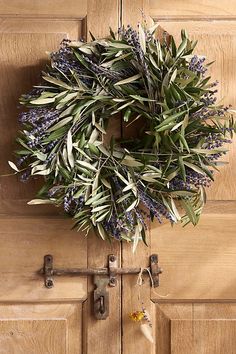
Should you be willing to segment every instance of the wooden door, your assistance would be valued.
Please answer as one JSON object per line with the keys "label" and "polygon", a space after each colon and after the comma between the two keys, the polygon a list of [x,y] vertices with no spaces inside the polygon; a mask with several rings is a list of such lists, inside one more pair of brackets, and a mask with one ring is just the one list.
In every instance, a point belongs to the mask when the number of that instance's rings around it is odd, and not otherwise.
{"label": "wooden door", "polygon": [[[153,225],[149,237],[149,247],[141,245],[133,256],[129,245],[107,244],[91,235],[88,239],[70,230],[71,221],[65,219],[61,213],[53,208],[27,206],[26,201],[32,199],[40,181],[23,184],[15,177],[0,179],[0,218],[1,222],[0,237],[1,256],[0,261],[1,276],[0,301],[0,353],[15,354],[80,354],[100,353],[119,354],[153,353],[162,354],[236,354],[236,286],[235,282],[236,246],[234,231],[236,225],[235,150],[232,145],[229,160],[230,164],[222,169],[209,193],[209,201],[201,221],[197,228],[176,226],[172,229],[168,224]],[[158,21],[169,32],[178,36],[181,28],[186,28],[192,37],[201,39],[198,48],[211,59],[217,59],[212,74],[222,82],[219,96],[224,98],[224,102],[234,104],[235,78],[234,62],[236,54],[236,1],[228,1],[226,7],[222,1],[206,1],[198,3],[193,1],[155,0],[44,0],[0,0],[0,65],[1,79],[0,126],[0,173],[9,172],[7,164],[14,146],[13,142],[17,129],[17,98],[23,92],[27,92],[39,79],[39,73],[47,61],[45,52],[57,49],[61,40],[66,37],[76,39],[85,36],[89,30],[96,36],[106,36],[110,25],[115,31],[122,23],[135,24],[142,19],[141,10],[154,21]],[[43,278],[36,272],[42,267],[43,255],[53,253],[55,264],[58,268],[69,267],[105,266],[109,252],[116,254],[122,267],[148,266],[148,256],[157,252],[164,272],[161,276],[161,287],[156,291],[151,290],[148,281],[142,287],[141,298],[151,315],[154,329],[154,344],[149,343],[141,333],[138,325],[129,320],[128,315],[130,311],[139,309],[140,305],[136,284],[137,278],[133,276],[124,276],[117,286],[109,289],[110,313],[108,320],[98,321],[92,315],[91,292],[93,288],[92,279],[61,277],[56,278],[54,288],[49,290],[44,287]]]}
{"label": "wooden door", "polygon": [[[1,252],[0,261],[1,277],[0,300],[0,353],[13,354],[58,354],[65,353],[69,354],[90,353],[104,353],[104,344],[99,339],[100,335],[104,335],[108,344],[112,337],[113,347],[111,353],[119,353],[120,342],[119,307],[115,303],[119,297],[119,286],[111,290],[110,305],[114,309],[109,321],[95,321],[91,315],[90,303],[87,295],[91,285],[85,277],[80,279],[61,277],[56,280],[54,288],[49,290],[44,287],[43,278],[36,272],[42,267],[44,254],[53,254],[56,267],[71,267],[104,266],[112,247],[102,244],[104,252],[98,252],[98,239],[87,241],[84,237],[70,230],[72,223],[54,208],[39,207],[33,208],[25,203],[32,198],[41,182],[37,180],[29,183],[20,183],[17,177],[13,176],[9,178],[1,178],[0,183],[0,246]],[[118,1],[107,1],[106,7],[100,8],[100,12],[108,15],[107,20],[97,23],[96,14],[99,2],[91,1],[89,5],[85,0],[50,1],[31,0],[13,1],[0,0],[0,69],[1,75],[0,132],[0,173],[10,173],[6,161],[12,158],[12,152],[15,147],[14,141],[18,127],[17,116],[19,112],[17,108],[19,95],[30,90],[32,86],[39,83],[40,72],[48,61],[47,51],[57,50],[63,38],[79,39],[86,36],[86,26],[98,34],[110,25],[118,29]],[[114,245],[114,253],[120,246]],[[93,17],[98,26],[93,23]]]}
{"label": "wooden door", "polygon": [[[146,285],[146,291],[142,290],[142,297],[152,316],[154,329],[154,346],[138,335],[139,328],[136,323],[131,324],[124,320],[124,354],[134,353],[137,348],[139,353],[176,354],[236,354],[236,243],[235,238],[236,216],[236,154],[235,150],[236,144],[235,139],[227,158],[229,162],[216,177],[214,185],[208,190],[208,202],[198,226],[183,228],[179,225],[172,228],[168,223],[158,224],[152,226],[149,238],[149,249],[139,248],[135,257],[130,257],[129,251],[125,246],[123,252],[124,266],[133,266],[145,262],[148,254],[158,253],[161,266],[164,270],[162,274],[158,291],[149,291],[149,284]],[[148,8],[150,16],[154,22],[158,22],[166,31],[179,38],[181,29],[185,28],[191,37],[200,40],[196,50],[200,54],[206,55],[209,61],[216,60],[211,70],[212,78],[220,80],[219,97],[226,105],[231,104],[234,108],[236,104],[235,86],[236,82],[236,1],[207,1],[151,0],[145,3]],[[123,283],[123,313],[125,317],[130,308],[134,309],[140,306],[136,290],[134,285],[136,280],[124,278]],[[135,23],[135,2],[129,1],[124,1],[123,8],[123,18],[125,22]]]}

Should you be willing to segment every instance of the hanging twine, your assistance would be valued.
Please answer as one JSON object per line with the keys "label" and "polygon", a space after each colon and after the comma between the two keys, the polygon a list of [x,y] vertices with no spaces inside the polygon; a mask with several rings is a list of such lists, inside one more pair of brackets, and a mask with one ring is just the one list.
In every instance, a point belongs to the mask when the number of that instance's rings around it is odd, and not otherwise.
{"label": "hanging twine", "polygon": [[[137,280],[136,285],[141,286],[143,285],[144,281],[143,276],[143,272],[146,271],[147,271],[148,274],[151,282],[151,286],[153,289],[154,294],[161,298],[165,298],[169,296],[171,294],[162,295],[158,293],[158,292],[154,290],[154,282],[151,272],[149,268],[142,268],[141,266],[138,276]],[[140,290],[139,292],[139,300],[140,298]]]}

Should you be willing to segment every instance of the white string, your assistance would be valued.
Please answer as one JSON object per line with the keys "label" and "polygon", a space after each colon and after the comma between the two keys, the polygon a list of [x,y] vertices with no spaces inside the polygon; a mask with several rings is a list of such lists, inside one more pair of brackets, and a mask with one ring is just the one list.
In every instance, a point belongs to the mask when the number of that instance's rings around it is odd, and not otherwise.
{"label": "white string", "polygon": [[[141,286],[142,286],[143,282],[144,282],[143,277],[143,272],[146,271],[147,271],[148,274],[151,282],[151,286],[153,289],[154,294],[158,296],[159,297],[164,298],[169,296],[171,294],[162,295],[155,291],[154,288],[154,282],[151,272],[149,268],[142,268],[141,266],[138,276],[137,280],[136,285]],[[139,292],[139,300],[140,298],[140,290]]]}

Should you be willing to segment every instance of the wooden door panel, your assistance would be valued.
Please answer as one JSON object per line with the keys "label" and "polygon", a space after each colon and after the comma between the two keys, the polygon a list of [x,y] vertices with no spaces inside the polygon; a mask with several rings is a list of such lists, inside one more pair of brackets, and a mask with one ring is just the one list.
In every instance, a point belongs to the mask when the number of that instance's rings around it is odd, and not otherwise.
{"label": "wooden door panel", "polygon": [[78,354],[82,353],[82,303],[78,302],[77,303],[69,304],[56,303],[52,304],[32,304],[0,305],[0,353],[15,354],[65,354]]}
{"label": "wooden door panel", "polygon": [[[0,21],[0,57],[1,55],[0,68],[1,76],[0,89],[2,93],[0,108],[0,139],[1,143],[0,156],[0,167],[1,173],[7,173],[11,172],[7,163],[8,160],[12,160],[12,152],[16,146],[14,142],[15,141],[16,133],[19,128],[17,117],[20,111],[18,101],[19,96],[23,93],[27,93],[32,89],[32,85],[36,85],[40,83],[40,73],[48,61],[48,55],[45,53],[58,49],[60,43],[63,38],[77,38],[83,35],[82,30],[82,20],[60,20],[41,18],[37,19],[25,18],[20,21],[10,18],[2,18]],[[12,211],[9,200],[16,200],[25,208],[25,201],[32,199],[42,179],[37,177],[32,181],[28,183],[19,183],[19,177],[12,176],[11,178],[1,178],[0,199],[4,206],[1,211],[6,213],[8,207]],[[21,204],[18,200],[24,199]]]}
{"label": "wooden door panel", "polygon": [[234,354],[236,341],[236,304],[208,303],[188,303],[182,304],[174,303],[166,304],[158,304],[152,305],[156,308],[154,310],[156,321],[155,325],[156,345],[156,353],[161,354],[181,354],[185,353],[192,354],[218,354],[227,353]]}
{"label": "wooden door panel", "polygon": [[42,0],[33,0],[35,1],[28,0],[14,0],[8,1],[4,0],[0,0],[0,13],[5,16],[20,16],[24,18],[33,16],[37,18],[40,17],[44,17],[54,19],[65,18],[63,19],[73,18],[77,20],[80,19],[84,19],[87,13],[87,0],[66,0],[66,2],[63,0],[45,0],[42,4]]}
{"label": "wooden door panel", "polygon": [[87,243],[85,238],[80,235],[75,231],[70,230],[72,223],[64,218],[53,218],[19,217],[17,218],[4,216],[0,218],[1,227],[0,234],[0,238],[2,285],[0,289],[0,300],[5,301],[45,301],[59,299],[64,300],[85,299],[87,296],[87,283],[86,278],[80,278],[76,280],[72,277],[56,277],[54,289],[45,289],[43,277],[36,273],[43,265],[43,257],[47,254],[52,254],[54,258],[54,266],[58,268],[69,267],[87,267]]}
{"label": "wooden door panel", "polygon": [[[20,183],[18,177],[0,178],[0,241],[1,259],[0,263],[2,284],[0,291],[0,353],[15,354],[75,354],[82,353],[83,313],[82,303],[87,297],[87,277],[76,278],[68,277],[57,277],[52,289],[45,289],[43,277],[38,274],[38,270],[43,266],[43,257],[47,254],[53,254],[55,267],[87,267],[87,240],[75,231],[71,231],[72,221],[65,218],[60,211],[53,207],[39,206],[27,206],[26,202],[34,197],[35,192],[42,181],[40,178],[25,184]],[[57,50],[62,39],[67,38],[78,39],[84,35],[85,16],[87,11],[87,1],[33,1],[1,1],[0,2],[0,71],[1,75],[0,86],[1,91],[0,114],[0,173],[7,173],[11,172],[6,160],[12,160],[12,151],[15,147],[14,140],[19,128],[17,117],[20,111],[17,107],[20,94],[29,92],[33,86],[40,83],[40,73],[49,60],[46,52]]]}
{"label": "wooden door panel", "polygon": [[[137,353],[176,354],[212,354],[235,353],[235,312],[236,290],[235,279],[236,251],[235,234],[236,195],[235,182],[236,178],[235,157],[235,140],[230,146],[230,154],[222,159],[229,162],[215,177],[215,182],[208,192],[208,202],[199,225],[184,228],[180,225],[170,226],[165,220],[161,226],[157,223],[150,225],[147,241],[148,247],[141,245],[134,256],[130,254],[129,246],[123,245],[123,267],[148,266],[148,256],[156,252],[159,256],[159,262],[164,271],[160,278],[160,288],[150,290],[149,279],[140,288],[137,284],[137,277],[123,277],[122,298],[123,314],[123,348],[124,354]],[[218,96],[225,105],[232,104],[234,109],[236,104],[235,93],[236,74],[234,67],[236,56],[236,6],[235,1],[228,1],[226,7],[223,1],[202,1],[198,2],[177,0],[159,1],[152,0],[148,1],[138,0],[137,8],[149,9],[150,17],[179,41],[181,28],[185,28],[192,39],[199,39],[197,50],[198,54],[206,55],[209,61],[216,60],[210,71],[212,78],[220,81]],[[139,324],[129,322],[127,315],[129,311],[140,310],[143,305],[148,310],[152,318],[154,330],[154,346],[141,335]],[[138,11],[134,9],[134,2],[128,0],[123,2],[122,10],[125,23],[137,24]]]}
{"label": "wooden door panel", "polygon": [[169,1],[161,0],[150,0],[150,13],[151,17],[155,19],[165,18],[181,18],[188,18],[191,20],[206,18],[220,18],[218,19],[227,18],[231,18],[236,16],[236,12],[235,1],[231,0],[227,1],[227,6],[224,1],[216,0],[218,1],[210,0],[202,0],[197,2],[193,0],[187,0],[189,1],[181,0],[167,0]]}
{"label": "wooden door panel", "polygon": [[[205,55],[208,62],[216,61],[209,69],[209,73],[213,80],[219,80],[220,84],[218,87],[218,99],[220,103],[228,106],[230,103],[234,108],[236,105],[235,86],[236,78],[236,72],[234,69],[234,64],[236,61],[236,21],[216,21],[212,22],[206,21],[168,21],[162,20],[160,23],[162,27],[176,38],[178,43],[180,37],[180,33],[182,28],[186,29],[190,38],[199,40],[196,51],[200,55]],[[236,178],[236,166],[235,162],[236,154],[236,139],[234,138],[233,143],[226,146],[231,151],[221,159],[229,163],[225,166],[221,166],[219,173],[215,172],[215,181],[208,191],[208,198],[216,200],[236,200],[236,194],[235,182]]]}
{"label": "wooden door panel", "polygon": [[[236,246],[234,236],[236,207],[234,202],[236,195],[234,186],[236,174],[234,144],[228,159],[230,164],[222,169],[208,195],[212,199],[222,200],[208,205],[199,226],[182,229],[180,225],[173,228],[165,223],[153,226],[148,236],[149,248],[141,244],[134,256],[129,245],[123,245],[122,258],[119,243],[105,244],[91,235],[88,241],[74,231],[70,231],[71,221],[65,219],[59,211],[52,207],[25,205],[25,201],[32,198],[40,180],[23,185],[14,177],[0,181],[0,240],[2,285],[0,291],[0,353],[29,354],[54,353],[139,354],[147,353],[168,354],[233,354],[235,331],[235,278],[234,274]],[[10,159],[17,128],[17,100],[20,93],[28,91],[32,85],[38,83],[39,73],[47,61],[45,51],[55,50],[63,37],[78,38],[90,30],[96,36],[106,36],[110,25],[115,31],[121,23],[136,25],[142,18],[141,8],[154,18],[161,20],[160,24],[169,32],[178,36],[182,27],[186,28],[192,37],[201,39],[198,48],[211,59],[217,59],[212,75],[223,83],[219,92],[220,97],[228,97],[223,102],[235,104],[235,72],[232,68],[235,61],[236,6],[234,1],[229,1],[226,6],[221,1],[187,2],[180,0],[176,1],[128,0],[67,0],[47,0],[42,4],[42,0],[0,0],[0,66],[1,78],[0,85],[2,94],[0,106],[0,170],[4,173],[10,172],[6,161]],[[43,255],[53,253],[55,267],[105,267],[108,253],[115,253],[124,267],[147,266],[150,253],[158,253],[164,272],[161,276],[161,287],[153,292],[147,280],[141,290],[136,286],[137,278],[132,276],[124,276],[122,285],[109,289],[110,305],[110,315],[107,321],[96,321],[92,316],[92,299],[85,300],[94,287],[91,279],[88,286],[85,278],[56,277],[54,289],[49,290],[44,287],[42,278],[36,272],[42,267]],[[130,311],[141,309],[142,302],[152,315],[154,330],[154,346],[145,339],[136,323],[131,323],[128,317]],[[122,291],[122,311],[119,305]],[[214,23],[208,19],[221,19]],[[87,13],[88,21],[84,21]]]}
{"label": "wooden door panel", "polygon": [[236,293],[235,271],[236,261],[236,242],[235,235],[236,221],[234,208],[229,209],[227,203],[219,205],[217,202],[210,202],[196,227],[189,225],[184,228],[180,225],[175,225],[172,227],[166,222],[160,225],[156,223],[152,228],[151,239],[151,247],[152,253],[159,252],[161,260],[160,261],[164,271],[161,277],[160,293],[169,294],[168,298],[177,299],[236,299]]}

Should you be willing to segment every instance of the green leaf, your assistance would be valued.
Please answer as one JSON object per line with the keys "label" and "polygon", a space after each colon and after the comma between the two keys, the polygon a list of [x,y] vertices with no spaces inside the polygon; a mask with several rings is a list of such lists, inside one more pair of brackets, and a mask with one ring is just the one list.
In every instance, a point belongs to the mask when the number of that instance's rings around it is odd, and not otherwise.
{"label": "green leaf", "polygon": [[129,182],[116,170],[114,171],[116,175],[120,178],[121,181],[127,185],[129,185]]}
{"label": "green leaf", "polygon": [[126,212],[128,212],[135,208],[137,205],[139,201],[138,199],[136,200],[132,203],[131,204],[126,210]]}
{"label": "green leaf", "polygon": [[170,130],[175,124],[176,123],[169,123],[165,125],[163,125],[157,129],[156,128],[156,132],[161,132],[166,130]]}
{"label": "green leaf", "polygon": [[94,166],[87,162],[86,161],[76,160],[76,162],[82,166],[87,168],[93,171],[97,171],[97,170]]}
{"label": "green leaf", "polygon": [[72,152],[73,148],[73,144],[71,130],[69,130],[67,136],[67,150],[68,160],[71,167],[72,169],[74,166],[74,157]]}
{"label": "green leaf", "polygon": [[139,24],[139,39],[141,48],[143,51],[145,55],[146,53],[146,36],[143,28],[141,24]]}
{"label": "green leaf", "polygon": [[94,125],[102,134],[106,134],[106,132],[102,127],[102,126],[95,122]]}
{"label": "green leaf", "polygon": [[132,167],[139,167],[143,166],[143,163],[140,162],[129,156],[130,157],[125,156],[125,157],[121,162],[121,164]]}
{"label": "green leaf", "polygon": [[186,48],[188,40],[187,42],[187,38],[184,38],[181,43],[177,50],[176,57],[177,57],[181,56]]}
{"label": "green leaf", "polygon": [[43,79],[48,82],[52,83],[57,86],[65,88],[69,90],[71,90],[71,87],[61,80],[55,78],[50,76],[43,76]]}
{"label": "green leaf", "polygon": [[128,108],[125,112],[124,117],[123,115],[123,120],[126,122],[128,122],[131,114],[132,112],[130,108]]}
{"label": "green leaf", "polygon": [[175,216],[178,222],[179,221],[181,220],[181,217],[179,213],[173,198],[171,198],[171,207]]}
{"label": "green leaf", "polygon": [[133,243],[132,252],[135,253],[138,243],[141,238],[141,231],[143,228],[140,222],[138,220],[138,222],[135,228],[135,232],[133,238],[132,236]]}
{"label": "green leaf", "polygon": [[128,53],[121,55],[116,58],[113,59],[109,61],[107,61],[101,64],[102,67],[111,67],[112,65],[113,64],[118,61],[125,59],[127,57],[132,55],[131,53]]}
{"label": "green leaf", "polygon": [[137,74],[133,76],[126,79],[120,81],[114,84],[114,86],[122,85],[130,83],[135,81],[141,77],[141,74]]}
{"label": "green leaf", "polygon": [[103,191],[99,193],[98,193],[94,196],[88,199],[85,203],[85,205],[90,205],[104,196],[104,192]]}
{"label": "green leaf", "polygon": [[98,156],[99,154],[99,149],[93,144],[88,143],[89,150],[94,154]]}
{"label": "green leaf", "polygon": [[197,149],[193,148],[195,149],[191,149],[191,151],[196,153],[199,154],[204,154],[208,155],[215,154],[219,152],[226,152],[229,150],[226,148],[219,148],[210,150],[208,149]]}
{"label": "green leaf", "polygon": [[96,225],[99,233],[102,239],[105,240],[107,236],[105,231],[101,224],[99,223],[96,224]]}
{"label": "green leaf", "polygon": [[19,172],[19,170],[18,168],[12,161],[8,161],[9,166],[14,170],[14,171]]}
{"label": "green leaf", "polygon": [[43,170],[33,173],[33,175],[45,175],[43,176],[48,175],[49,175],[51,171],[51,169],[49,168],[44,170]]}
{"label": "green leaf", "polygon": [[163,126],[168,125],[166,124],[170,123],[180,117],[186,113],[186,110],[179,112],[167,117],[168,118],[164,118],[164,119],[157,127],[156,126],[157,130]]}
{"label": "green leaf", "polygon": [[179,156],[179,160],[178,158],[179,164],[181,175],[184,181],[186,181],[186,174],[185,167],[183,161],[183,157],[181,156]]}
{"label": "green leaf", "polygon": [[179,134],[179,138],[182,143],[188,152],[190,152],[190,150],[186,140],[183,135]]}
{"label": "green leaf", "polygon": [[189,219],[192,223],[194,225],[196,225],[197,221],[195,213],[193,208],[192,205],[188,202],[182,198],[181,203],[183,206]]}
{"label": "green leaf", "polygon": [[185,165],[191,169],[203,175],[205,175],[205,172],[198,166],[194,164],[190,163],[189,162],[184,160],[183,162],[184,164]]}
{"label": "green leaf", "polygon": [[99,206],[92,209],[92,213],[95,213],[105,209],[110,208],[110,206],[108,203],[107,205]]}
{"label": "green leaf", "polygon": [[110,48],[111,47],[112,47],[120,49],[127,49],[131,48],[131,46],[123,43],[121,42],[115,41],[117,42],[108,42]]}
{"label": "green leaf", "polygon": [[106,149],[104,145],[98,145],[98,148],[105,156],[110,157],[111,155],[111,153]]}
{"label": "green leaf", "polygon": [[36,105],[46,105],[54,102],[55,100],[55,98],[42,98],[40,97],[34,100],[30,101],[31,104]]}
{"label": "green leaf", "polygon": [[101,180],[101,181],[104,185],[105,186],[109,189],[113,188],[111,186],[111,185],[107,180],[107,179],[102,177]]}
{"label": "green leaf", "polygon": [[175,190],[173,191],[169,191],[169,193],[173,196],[178,196],[176,197],[182,196],[184,197],[193,196],[197,193],[193,191],[181,190]]}
{"label": "green leaf", "polygon": [[47,199],[34,199],[26,203],[29,205],[33,205],[46,204],[53,204],[54,202],[53,200]]}
{"label": "green leaf", "polygon": [[47,157],[47,155],[39,151],[37,151],[33,154],[41,161],[45,161]]}

